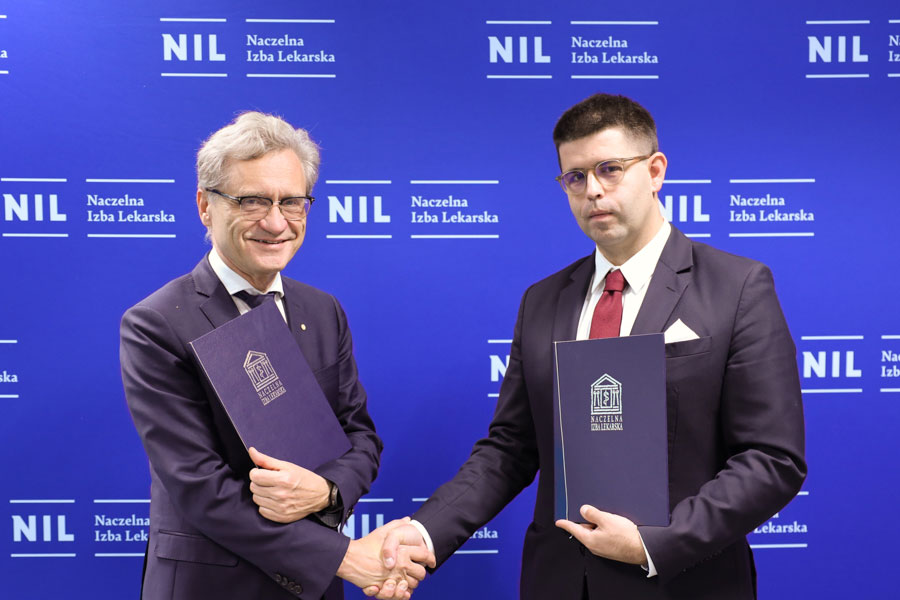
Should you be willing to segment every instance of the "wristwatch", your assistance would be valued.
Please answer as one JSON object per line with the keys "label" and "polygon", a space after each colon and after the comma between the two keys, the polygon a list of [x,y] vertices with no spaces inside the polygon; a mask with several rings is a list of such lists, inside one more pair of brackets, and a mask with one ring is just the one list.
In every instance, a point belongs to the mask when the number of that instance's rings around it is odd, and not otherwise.
{"label": "wristwatch", "polygon": [[327,508],[329,510],[333,510],[339,507],[339,490],[334,482],[328,481],[330,489],[329,494],[329,504]]}

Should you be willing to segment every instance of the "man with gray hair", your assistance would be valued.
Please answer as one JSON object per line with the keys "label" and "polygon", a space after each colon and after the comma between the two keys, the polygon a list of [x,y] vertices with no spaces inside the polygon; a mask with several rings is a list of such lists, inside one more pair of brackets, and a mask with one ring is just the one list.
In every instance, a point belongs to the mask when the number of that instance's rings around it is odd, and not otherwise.
{"label": "man with gray hair", "polygon": [[[280,274],[303,243],[319,162],[318,148],[306,132],[270,115],[249,111],[208,138],[197,156],[197,208],[213,248],[189,274],[176,278],[127,311],[122,319],[120,360],[128,407],[149,458],[151,478],[150,532],[142,590],[143,600],[214,598],[267,599],[294,597],[311,600],[343,598],[341,578],[361,587],[375,585],[391,575],[413,589],[426,573],[418,562],[434,564],[427,548],[405,548],[401,562],[391,573],[383,567],[378,553],[389,526],[358,540],[350,540],[338,531],[376,476],[382,445],[367,410],[366,395],[358,379],[346,317],[335,297]],[[190,342],[249,310],[262,299],[275,301],[350,442],[350,451],[312,471],[251,449],[249,455],[189,349]]]}

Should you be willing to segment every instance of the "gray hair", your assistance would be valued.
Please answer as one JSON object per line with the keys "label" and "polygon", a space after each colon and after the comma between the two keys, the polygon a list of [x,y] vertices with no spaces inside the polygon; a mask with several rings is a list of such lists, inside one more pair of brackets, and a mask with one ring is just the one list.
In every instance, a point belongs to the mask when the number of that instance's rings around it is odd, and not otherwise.
{"label": "gray hair", "polygon": [[306,193],[309,194],[317,180],[320,161],[319,148],[310,138],[307,131],[301,128],[296,129],[280,117],[250,110],[241,114],[231,123],[215,132],[203,143],[198,152],[196,165],[199,190],[222,187],[228,182],[229,168],[233,162],[256,159],[270,152],[285,149],[292,149],[301,161],[307,183]]}

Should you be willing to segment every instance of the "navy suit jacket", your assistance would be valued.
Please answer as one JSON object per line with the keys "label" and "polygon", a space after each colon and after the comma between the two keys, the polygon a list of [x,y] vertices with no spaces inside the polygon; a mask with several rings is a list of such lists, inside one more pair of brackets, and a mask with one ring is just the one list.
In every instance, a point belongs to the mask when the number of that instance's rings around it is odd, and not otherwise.
{"label": "navy suit jacket", "polygon": [[580,599],[586,581],[590,599],[747,599],[755,597],[755,570],[746,535],[789,502],[799,490],[806,474],[802,405],[795,348],[778,301],[769,269],[759,262],[725,253],[689,239],[673,228],[655,270],[631,334],[663,332],[679,318],[700,337],[666,345],[669,476],[671,525],[639,529],[659,576],[649,579],[640,567],[596,557],[554,524],[554,472],[552,390],[552,342],[575,339],[578,319],[595,268],[592,254],[528,288],[521,302],[507,369],[488,436],[476,443],[471,456],[452,480],[442,485],[414,516],[430,531],[439,563],[448,558],[476,529],[488,521],[540,473],[534,517],[525,536],[520,587],[522,599]]}
{"label": "navy suit jacket", "polygon": [[[249,472],[253,465],[227,415],[189,352],[189,342],[240,315],[234,302],[204,257],[191,273],[174,280],[127,311],[122,319],[120,357],[127,404],[150,461],[151,484],[150,533],[142,595],[143,600],[218,598],[277,599],[295,597],[313,600],[343,598],[341,581],[333,577],[347,550],[349,538],[310,517],[290,524],[278,524],[260,516],[249,491]],[[377,473],[382,445],[366,409],[366,395],[358,379],[345,313],[332,296],[294,280],[283,278],[285,307],[291,330],[353,447],[347,454],[315,470],[338,486],[344,505],[343,523],[358,499],[367,492]]]}

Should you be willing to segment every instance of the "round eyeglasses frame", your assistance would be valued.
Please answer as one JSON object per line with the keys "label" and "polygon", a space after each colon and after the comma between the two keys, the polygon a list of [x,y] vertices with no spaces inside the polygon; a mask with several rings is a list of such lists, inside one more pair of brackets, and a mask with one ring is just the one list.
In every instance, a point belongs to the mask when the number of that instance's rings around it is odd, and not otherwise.
{"label": "round eyeglasses frame", "polygon": [[[590,170],[594,172],[597,179],[605,188],[614,186],[621,182],[626,170],[636,162],[626,165],[629,161],[640,161],[650,158],[653,154],[623,158],[605,159],[595,164]],[[573,169],[563,173],[555,178],[560,184],[563,190],[569,194],[579,194],[585,192],[587,181],[587,169]]]}

